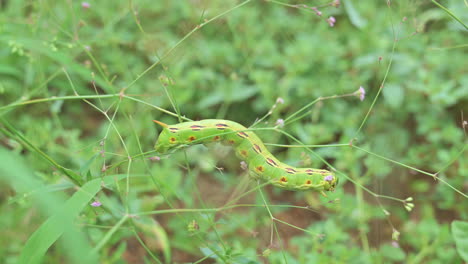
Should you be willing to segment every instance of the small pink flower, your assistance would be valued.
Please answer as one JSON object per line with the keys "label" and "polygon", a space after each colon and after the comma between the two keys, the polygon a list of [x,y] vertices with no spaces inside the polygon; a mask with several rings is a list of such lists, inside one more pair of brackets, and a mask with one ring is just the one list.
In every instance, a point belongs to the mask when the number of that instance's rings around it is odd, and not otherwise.
{"label": "small pink flower", "polygon": [[90,8],[91,4],[90,6],[90,3],[86,2],[82,2],[81,5],[82,7],[86,9]]}
{"label": "small pink flower", "polygon": [[102,204],[98,201],[94,201],[96,202],[91,203],[91,206],[96,207],[100,207]]}
{"label": "small pink flower", "polygon": [[315,15],[321,16],[322,14],[321,10],[320,12],[316,7],[312,7],[309,9],[311,9],[317,14]]}
{"label": "small pink flower", "polygon": [[283,104],[284,103],[284,99],[280,97],[278,97],[276,101],[276,103]]}
{"label": "small pink flower", "polygon": [[278,119],[275,124],[276,126],[280,127],[284,127],[284,120],[282,119]]}
{"label": "small pink flower", "polygon": [[340,6],[340,0],[334,0],[331,4],[331,6],[333,6],[337,8]]}
{"label": "small pink flower", "polygon": [[332,16],[330,16],[327,20],[328,24],[329,22],[330,27],[333,27],[336,21],[336,19]]}
{"label": "small pink flower", "polygon": [[399,248],[399,243],[397,241],[393,240],[391,243],[392,246],[396,248]]}
{"label": "small pink flower", "polygon": [[364,100],[366,92],[364,88],[361,85],[360,88],[353,94],[356,96],[362,101]]}
{"label": "small pink flower", "polygon": [[149,158],[149,160],[154,161],[159,161],[161,158],[158,156],[153,156]]}

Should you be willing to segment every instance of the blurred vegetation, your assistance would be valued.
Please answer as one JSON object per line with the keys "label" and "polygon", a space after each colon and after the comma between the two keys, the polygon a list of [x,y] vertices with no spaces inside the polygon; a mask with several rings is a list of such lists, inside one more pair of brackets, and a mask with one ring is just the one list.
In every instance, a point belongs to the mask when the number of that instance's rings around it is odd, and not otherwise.
{"label": "blurred vegetation", "polygon": [[[0,4],[0,121],[1,227],[0,258],[5,263],[50,263],[77,262],[122,263],[459,263],[467,260],[467,202],[468,176],[466,128],[468,117],[468,74],[467,35],[468,7],[464,1],[440,1],[461,23],[430,1],[349,1],[332,1],[169,1],[14,1],[2,0]],[[280,191],[269,186],[247,193],[256,186],[244,176],[235,157],[224,146],[194,146],[168,156],[155,157],[152,150],[159,129],[150,121],[155,119],[172,124],[182,121],[167,112],[177,113],[192,120],[218,118],[233,120],[247,126],[266,114],[279,98],[283,99],[262,125],[268,128],[320,97],[353,93],[361,86],[366,89],[366,98],[349,97],[325,100],[312,105],[303,118],[282,128],[305,144],[349,144],[354,146],[313,148],[315,152],[341,172],[339,189],[325,198],[315,193]],[[302,148],[284,148],[271,146],[272,153],[291,165],[326,168],[323,162]],[[258,131],[265,143],[296,144],[292,139],[270,131]],[[413,198],[414,210],[405,209],[407,197]],[[248,204],[252,206],[229,208],[228,204]],[[330,17],[337,19],[332,28]]]}

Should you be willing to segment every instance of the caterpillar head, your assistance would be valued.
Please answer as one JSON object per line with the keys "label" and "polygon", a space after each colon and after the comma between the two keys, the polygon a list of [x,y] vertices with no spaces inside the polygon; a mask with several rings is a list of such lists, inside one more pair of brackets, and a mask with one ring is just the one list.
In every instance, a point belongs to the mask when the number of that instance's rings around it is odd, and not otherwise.
{"label": "caterpillar head", "polygon": [[325,191],[334,191],[335,187],[338,185],[339,179],[332,173],[328,174],[330,175],[325,176],[324,181],[325,181],[324,188]]}

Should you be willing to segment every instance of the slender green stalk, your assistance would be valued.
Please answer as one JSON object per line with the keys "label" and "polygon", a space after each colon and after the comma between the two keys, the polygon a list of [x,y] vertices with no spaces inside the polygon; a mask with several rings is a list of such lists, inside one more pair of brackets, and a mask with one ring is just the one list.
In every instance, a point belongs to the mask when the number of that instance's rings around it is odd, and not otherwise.
{"label": "slender green stalk", "polygon": [[370,254],[370,250],[369,243],[366,232],[366,226],[367,216],[365,208],[364,209],[365,203],[363,197],[363,192],[361,188],[357,188],[355,189],[356,193],[356,198],[358,207],[358,211],[360,216],[358,220],[359,224],[359,235],[362,245],[363,248],[367,255],[368,257]]}
{"label": "slender green stalk", "polygon": [[0,118],[1,123],[8,129],[0,128],[0,131],[12,138],[17,138],[21,142],[28,148],[39,154],[43,158],[53,165],[55,167],[61,171],[66,176],[77,186],[81,186],[81,182],[76,173],[71,170],[66,168],[59,164],[53,159],[41,150],[25,137],[17,130],[4,118]]}
{"label": "slender green stalk", "polygon": [[102,247],[109,241],[112,236],[120,227],[122,225],[128,220],[129,216],[130,215],[125,215],[109,230],[101,240],[95,247],[93,250],[94,253],[96,253],[101,250]]}
{"label": "slender green stalk", "polygon": [[[271,223],[275,233],[278,238],[280,244],[281,250],[282,255],[285,262],[283,263],[288,263],[287,260],[286,256],[283,249],[283,243],[280,235],[275,222],[275,218],[272,213],[261,189],[258,190],[260,191],[258,191],[264,203],[266,209],[271,219]],[[271,236],[270,243],[272,246],[273,242],[273,232],[271,232]]]}
{"label": "slender green stalk", "polygon": [[[132,230],[135,237],[143,248],[144,248],[147,253],[156,263],[162,264],[162,263],[151,251],[145,243],[141,238],[137,231],[136,232],[134,224],[132,223],[132,224],[134,227]],[[134,221],[130,221],[132,222]]]}
{"label": "slender green stalk", "polygon": [[8,105],[0,107],[0,111],[26,105],[39,103],[56,101],[65,100],[80,100],[87,99],[108,98],[115,98],[120,96],[120,94],[109,94],[105,95],[87,95],[59,96],[55,96],[48,98],[33,99],[31,100],[23,101],[12,103]]}
{"label": "slender green stalk", "polygon": [[[359,150],[367,153],[373,155],[382,159],[409,169],[422,173],[422,174],[430,176],[437,180],[441,181],[442,182],[455,191],[466,198],[468,198],[468,195],[457,189],[450,184],[446,181],[437,176],[437,174],[427,172],[416,168],[397,161],[391,159],[362,148],[361,148],[354,145],[352,147]],[[385,196],[380,196],[383,197]]]}
{"label": "slender green stalk", "polygon": [[467,30],[468,30],[468,26],[459,18],[452,12],[436,1],[434,0],[432,0],[432,4],[433,3],[443,10],[458,22]]}
{"label": "slender green stalk", "polygon": [[390,60],[384,77],[382,81],[378,91],[374,99],[358,129],[355,134],[354,138],[358,137],[357,136],[361,131],[368,118],[374,107],[376,103],[379,98],[382,91],[384,87],[384,85],[389,74],[393,61],[394,54],[396,47],[396,41],[393,42],[393,43]]}

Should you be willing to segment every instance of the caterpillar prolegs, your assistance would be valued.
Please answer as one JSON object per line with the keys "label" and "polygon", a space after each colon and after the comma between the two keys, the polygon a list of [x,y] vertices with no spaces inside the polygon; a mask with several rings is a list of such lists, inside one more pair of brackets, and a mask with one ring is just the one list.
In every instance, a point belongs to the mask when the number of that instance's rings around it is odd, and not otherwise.
{"label": "caterpillar prolegs", "polygon": [[269,152],[259,137],[254,132],[246,130],[247,128],[233,121],[212,119],[191,122],[186,122],[174,125],[167,125],[161,122],[155,120],[153,121],[164,127],[155,145],[156,152],[164,153],[173,148],[182,145],[189,145],[206,143],[219,141],[224,144],[234,146],[236,155],[247,163],[250,173],[253,178],[269,182],[278,187],[290,190],[313,190],[321,192],[334,190],[338,180],[334,173],[327,170],[308,168],[295,168],[281,162]]}

